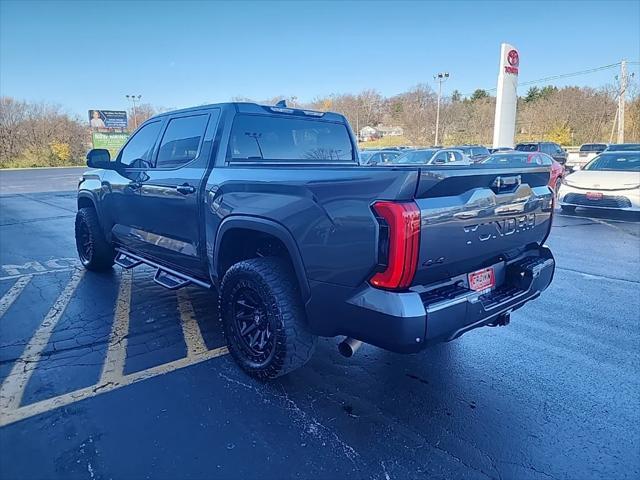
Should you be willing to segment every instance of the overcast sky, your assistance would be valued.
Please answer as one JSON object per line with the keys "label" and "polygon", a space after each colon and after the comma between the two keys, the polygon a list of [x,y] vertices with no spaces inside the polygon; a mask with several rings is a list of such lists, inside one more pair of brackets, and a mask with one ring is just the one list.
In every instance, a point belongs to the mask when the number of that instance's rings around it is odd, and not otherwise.
{"label": "overcast sky", "polygon": [[[433,74],[439,71],[451,72],[444,92],[496,87],[500,42],[512,43],[520,50],[520,82],[602,66],[625,59],[640,61],[640,1],[576,2],[351,2],[235,2],[231,3],[209,2],[42,2],[1,0],[0,5],[0,93],[21,99],[44,100],[62,105],[70,112],[85,115],[88,108],[126,109],[125,93],[142,94],[144,102],[171,108],[230,100],[234,95],[266,100],[277,95],[294,95],[304,102],[326,94],[352,92],[372,87],[388,97],[419,83],[433,83]],[[614,82],[615,68],[555,83],[599,86]],[[638,66],[631,67],[638,78]]]}

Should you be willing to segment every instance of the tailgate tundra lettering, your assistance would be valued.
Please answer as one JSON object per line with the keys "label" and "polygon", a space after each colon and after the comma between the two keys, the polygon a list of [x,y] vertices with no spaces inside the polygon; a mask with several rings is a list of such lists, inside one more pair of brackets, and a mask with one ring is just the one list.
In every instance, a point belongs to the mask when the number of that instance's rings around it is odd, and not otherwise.
{"label": "tailgate tundra lettering", "polygon": [[[535,214],[529,214],[520,216],[483,223],[470,225],[463,227],[465,233],[477,235],[477,239],[481,242],[506,236],[528,230],[535,227]],[[472,240],[468,240],[467,244],[473,244]]]}

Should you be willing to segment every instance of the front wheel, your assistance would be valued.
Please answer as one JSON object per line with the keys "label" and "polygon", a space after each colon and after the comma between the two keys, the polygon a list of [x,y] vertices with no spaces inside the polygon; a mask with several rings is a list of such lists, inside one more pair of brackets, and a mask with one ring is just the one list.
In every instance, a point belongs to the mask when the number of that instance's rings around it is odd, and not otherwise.
{"label": "front wheel", "polygon": [[246,260],[235,264],[225,274],[221,285],[219,299],[219,313],[230,353],[239,365],[250,375],[262,379],[279,377],[303,366],[313,354],[317,338],[307,330],[305,313],[300,295],[295,283],[293,274],[285,261],[274,257],[264,257]]}
{"label": "front wheel", "polygon": [[93,208],[85,207],[79,209],[76,216],[75,225],[75,236],[77,251],[81,262],[86,269],[96,271],[101,271],[110,269],[114,263],[115,253],[113,247],[105,238],[99,223],[96,211]]}

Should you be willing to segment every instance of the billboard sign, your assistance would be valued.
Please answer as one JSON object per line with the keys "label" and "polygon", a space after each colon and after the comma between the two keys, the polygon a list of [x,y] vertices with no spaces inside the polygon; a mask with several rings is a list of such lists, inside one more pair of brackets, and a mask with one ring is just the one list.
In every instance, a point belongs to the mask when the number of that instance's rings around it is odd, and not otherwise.
{"label": "billboard sign", "polygon": [[96,129],[109,129],[114,128],[123,129],[128,127],[127,119],[127,112],[123,111],[101,110],[93,109],[88,111],[89,119],[91,128]]}
{"label": "billboard sign", "polygon": [[92,135],[93,148],[101,148],[109,150],[112,159],[116,157],[121,148],[126,142],[129,136],[127,133],[111,132],[94,132]]}

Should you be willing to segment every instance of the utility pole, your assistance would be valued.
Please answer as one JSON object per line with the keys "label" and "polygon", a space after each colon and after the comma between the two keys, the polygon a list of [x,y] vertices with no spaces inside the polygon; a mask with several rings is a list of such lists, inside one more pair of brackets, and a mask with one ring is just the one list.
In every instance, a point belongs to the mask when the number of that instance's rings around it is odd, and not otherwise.
{"label": "utility pole", "polygon": [[449,72],[442,72],[434,75],[434,80],[438,81],[439,86],[438,90],[437,105],[436,119],[435,134],[435,146],[439,145],[439,128],[440,106],[442,90],[442,83],[446,81],[449,77]]}
{"label": "utility pole", "polygon": [[134,129],[137,129],[137,119],[136,102],[139,102],[142,96],[140,95],[125,95],[127,99],[131,101],[132,105],[134,121]]}
{"label": "utility pole", "polygon": [[628,77],[627,79],[626,64],[626,60],[622,60],[620,66],[620,92],[618,102],[618,122],[617,143],[624,143],[625,115],[625,94],[627,87]]}

